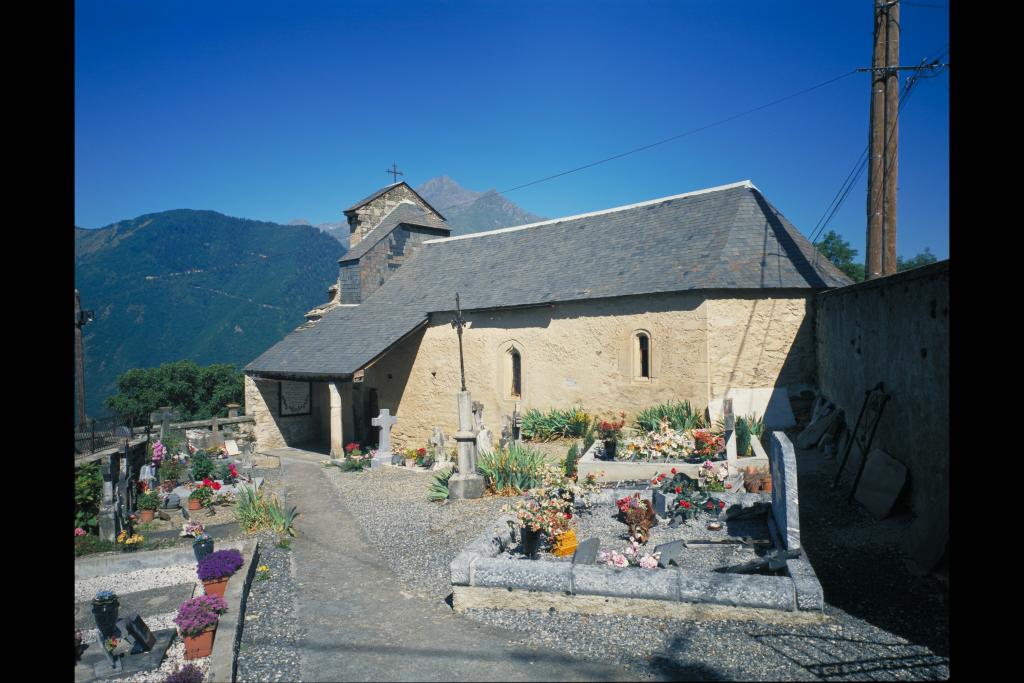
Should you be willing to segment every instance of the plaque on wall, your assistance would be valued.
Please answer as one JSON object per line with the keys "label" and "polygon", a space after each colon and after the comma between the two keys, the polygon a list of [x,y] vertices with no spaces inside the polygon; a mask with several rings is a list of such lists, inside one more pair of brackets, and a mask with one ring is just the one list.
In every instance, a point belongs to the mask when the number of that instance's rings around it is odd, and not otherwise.
{"label": "plaque on wall", "polygon": [[279,416],[290,416],[311,415],[311,382],[279,381]]}

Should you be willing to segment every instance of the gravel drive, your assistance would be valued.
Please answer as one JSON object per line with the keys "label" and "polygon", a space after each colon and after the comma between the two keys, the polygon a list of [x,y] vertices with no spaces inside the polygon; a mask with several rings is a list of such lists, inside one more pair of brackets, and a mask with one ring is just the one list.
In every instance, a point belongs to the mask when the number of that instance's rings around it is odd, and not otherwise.
{"label": "gravel drive", "polygon": [[[260,546],[258,565],[267,565],[269,572],[256,572],[247,600],[245,620],[238,658],[237,681],[299,681],[298,636],[299,627],[295,612],[295,598],[296,590],[294,564],[290,550],[277,547],[277,537],[272,531],[258,534]],[[264,491],[278,494],[283,503],[287,502],[287,484],[282,480],[280,468],[253,469],[253,475],[265,478]],[[293,501],[289,504],[298,505],[300,514],[296,522],[300,535],[302,530],[301,501]],[[264,574],[269,578],[261,579]]]}
{"label": "gravel drive", "polygon": [[509,502],[509,498],[493,497],[449,503],[429,502],[426,491],[433,478],[433,473],[402,468],[385,468],[355,472],[343,472],[335,466],[325,467],[326,476],[359,520],[368,537],[393,571],[412,592],[431,599],[445,600],[451,593],[450,562],[463,547],[490,527],[501,514],[501,506]]}
{"label": "gravel drive", "polygon": [[[92,600],[97,592],[103,590],[111,590],[121,596],[129,593],[182,584],[199,583],[196,571],[196,563],[192,563],[158,568],[152,568],[75,580],[75,602]],[[196,594],[203,592],[201,586]]]}
{"label": "gravel drive", "polygon": [[[897,534],[888,530],[894,523],[875,523],[864,510],[844,503],[845,495],[827,490],[831,470],[823,466],[816,451],[798,452],[805,546],[825,589],[828,623],[796,626],[719,620],[699,621],[664,620],[626,615],[614,616],[507,610],[468,610],[464,616],[479,622],[508,629],[517,644],[555,649],[576,657],[619,664],[635,672],[638,679],[827,680],[915,680],[948,678],[948,613],[942,588],[935,579],[910,577],[890,544]],[[408,588],[433,599],[451,594],[449,564],[456,554],[497,519],[507,498],[487,497],[481,500],[442,504],[428,502],[425,495],[432,475],[395,468],[347,474],[329,467],[326,475],[352,509],[367,511],[358,517],[363,531]],[[726,532],[707,532],[702,523],[692,522],[679,529],[653,528],[652,543],[664,542],[669,536],[691,538],[724,536]],[[579,522],[584,535],[596,531],[607,548],[615,537],[610,511]],[[729,526],[728,534],[761,536],[757,530]],[[884,586],[885,599],[879,599],[878,586]]]}

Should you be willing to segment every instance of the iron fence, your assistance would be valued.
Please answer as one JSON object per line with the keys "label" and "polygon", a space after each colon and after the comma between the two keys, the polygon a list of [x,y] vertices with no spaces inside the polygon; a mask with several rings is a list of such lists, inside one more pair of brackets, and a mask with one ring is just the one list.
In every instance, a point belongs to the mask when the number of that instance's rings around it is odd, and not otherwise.
{"label": "iron fence", "polygon": [[131,416],[125,416],[113,414],[101,417],[88,419],[85,423],[76,425],[74,430],[75,454],[90,453],[111,446],[123,444],[126,439],[130,439],[136,432],[137,428],[149,428],[148,423],[143,425],[136,425]]}

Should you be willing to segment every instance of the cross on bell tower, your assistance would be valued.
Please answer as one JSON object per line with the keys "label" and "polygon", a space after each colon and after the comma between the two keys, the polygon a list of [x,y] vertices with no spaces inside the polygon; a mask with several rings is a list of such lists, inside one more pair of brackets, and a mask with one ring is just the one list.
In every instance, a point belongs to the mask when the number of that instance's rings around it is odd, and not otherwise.
{"label": "cross on bell tower", "polygon": [[385,172],[393,175],[393,184],[397,182],[397,175],[404,175],[404,173],[398,170],[396,162],[393,162],[392,168]]}

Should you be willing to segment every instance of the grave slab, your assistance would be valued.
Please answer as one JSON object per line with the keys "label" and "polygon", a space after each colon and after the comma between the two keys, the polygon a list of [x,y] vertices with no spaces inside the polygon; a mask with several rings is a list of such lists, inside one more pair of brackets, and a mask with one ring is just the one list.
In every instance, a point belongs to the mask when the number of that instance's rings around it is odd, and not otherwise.
{"label": "grave slab", "polygon": [[572,559],[572,564],[576,565],[595,564],[600,548],[600,537],[593,537],[584,540],[579,543]]}
{"label": "grave slab", "polygon": [[89,643],[75,668],[75,683],[87,683],[91,681],[117,679],[158,668],[163,661],[167,651],[176,637],[176,629],[170,628],[152,632],[156,639],[150,652],[122,656],[119,670],[114,671],[100,643]]}
{"label": "grave slab", "polygon": [[844,419],[844,410],[838,409],[822,416],[815,421],[809,424],[797,438],[795,443],[796,447],[803,449],[808,449],[814,447],[826,433],[830,433],[833,429],[837,427],[837,421]]}
{"label": "grave slab", "polygon": [[907,476],[907,468],[878,447],[870,451],[854,497],[860,502],[878,519],[883,519],[889,515],[906,482]]}

